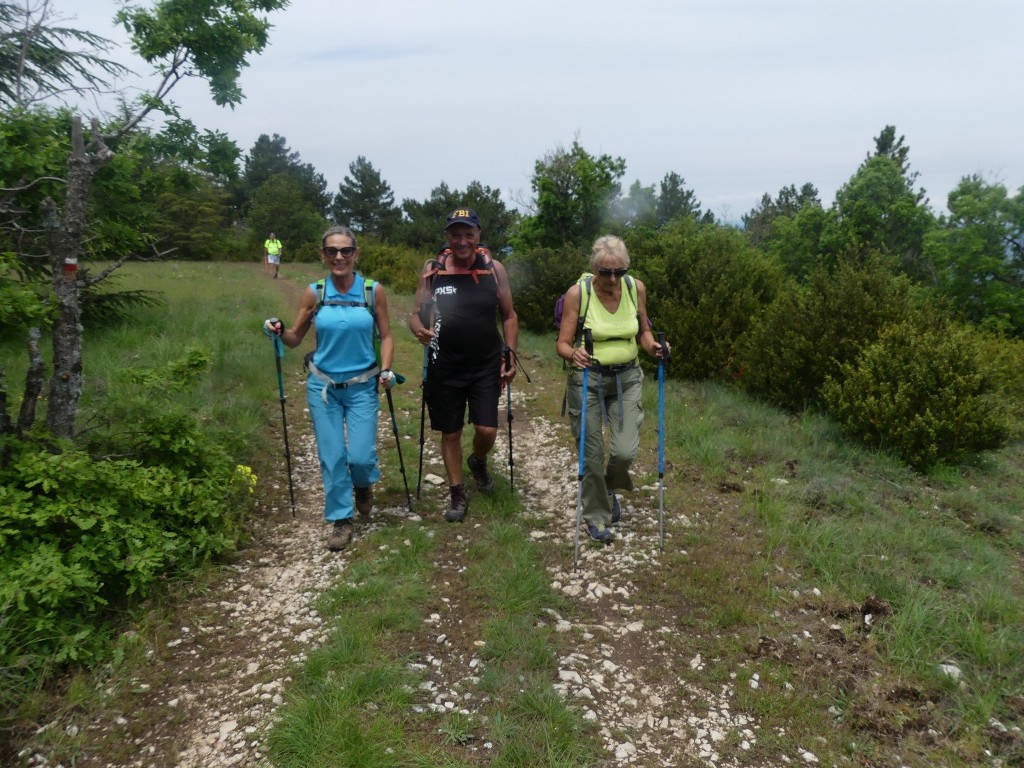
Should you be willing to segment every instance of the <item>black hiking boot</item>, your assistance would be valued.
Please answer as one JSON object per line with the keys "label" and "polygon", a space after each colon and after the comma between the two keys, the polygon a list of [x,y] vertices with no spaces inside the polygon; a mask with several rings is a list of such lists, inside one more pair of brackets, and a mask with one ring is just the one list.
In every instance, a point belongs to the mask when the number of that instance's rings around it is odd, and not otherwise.
{"label": "black hiking boot", "polygon": [[450,502],[449,507],[444,516],[447,522],[462,522],[467,514],[468,508],[468,499],[466,490],[463,484],[450,486]]}
{"label": "black hiking boot", "polygon": [[610,490],[608,493],[610,499],[612,511],[611,523],[615,524],[619,523],[621,516],[621,510],[620,503],[614,490]]}
{"label": "black hiking boot", "polygon": [[365,520],[368,519],[373,505],[374,498],[372,488],[368,487],[365,488],[355,487],[355,507],[361,519]]}
{"label": "black hiking boot", "polygon": [[486,459],[482,460],[477,459],[472,453],[467,460],[467,464],[474,478],[478,491],[487,495],[493,492],[495,483],[488,471]]}

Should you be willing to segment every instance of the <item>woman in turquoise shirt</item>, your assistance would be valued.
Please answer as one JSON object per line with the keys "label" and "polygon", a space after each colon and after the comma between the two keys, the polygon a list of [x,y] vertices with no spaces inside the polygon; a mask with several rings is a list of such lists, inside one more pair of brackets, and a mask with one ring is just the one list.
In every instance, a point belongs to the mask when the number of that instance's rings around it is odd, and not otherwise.
{"label": "woman in turquoise shirt", "polygon": [[[296,348],[315,321],[317,348],[308,362],[307,397],[314,428],[325,493],[325,519],[333,525],[326,545],[333,551],[341,550],[352,541],[353,507],[363,516],[368,516],[373,504],[372,485],[380,479],[376,448],[378,410],[378,386],[391,387],[395,377],[390,370],[393,357],[393,342],[384,287],[378,283],[369,283],[356,270],[359,254],[354,233],[348,227],[331,227],[322,237],[321,256],[330,273],[325,281],[309,285],[304,291],[293,326],[286,330],[281,322],[273,318],[264,323],[270,332],[279,334],[285,346]],[[379,336],[380,363],[375,356],[374,328]]]}

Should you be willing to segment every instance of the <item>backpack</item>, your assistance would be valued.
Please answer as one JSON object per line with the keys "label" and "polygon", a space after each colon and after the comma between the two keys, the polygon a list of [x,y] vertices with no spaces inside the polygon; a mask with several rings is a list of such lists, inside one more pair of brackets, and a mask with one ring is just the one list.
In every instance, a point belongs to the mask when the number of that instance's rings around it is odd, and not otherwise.
{"label": "backpack", "polygon": [[[592,292],[593,273],[583,272],[576,282],[580,287],[580,303],[576,328],[572,342],[573,346],[578,346],[583,335],[583,330]],[[639,312],[635,282],[631,276],[625,275],[622,279],[626,294],[631,300],[634,310],[639,318]],[[554,318],[556,327],[560,328],[566,294],[564,292],[556,301],[554,308]]]}
{"label": "backpack", "polygon": [[314,317],[323,306],[342,306],[365,307],[370,313],[373,320],[373,343],[376,361],[379,367],[381,361],[380,352],[380,340],[379,329],[377,325],[377,315],[375,307],[375,291],[376,281],[369,278],[364,277],[363,296],[363,301],[357,301],[337,299],[326,300],[326,278],[318,280],[315,285],[315,291],[317,299]]}
{"label": "backpack", "polygon": [[[448,260],[452,255],[452,249],[448,246],[442,246],[439,250],[437,256],[426,264],[421,276],[427,287],[427,298],[420,310],[420,320],[425,326],[429,325],[430,316],[433,302],[433,277],[439,273],[445,274]],[[472,275],[474,282],[478,284],[480,275],[494,275],[493,259],[489,250],[484,244],[479,244],[475,250],[475,254],[483,258],[483,268],[473,269],[462,272],[453,272],[449,274],[468,274]]]}

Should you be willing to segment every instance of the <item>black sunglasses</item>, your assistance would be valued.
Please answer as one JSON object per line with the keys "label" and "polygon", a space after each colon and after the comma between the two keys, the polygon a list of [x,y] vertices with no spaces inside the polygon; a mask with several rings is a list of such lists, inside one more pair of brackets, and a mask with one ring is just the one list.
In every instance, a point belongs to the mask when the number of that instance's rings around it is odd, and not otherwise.
{"label": "black sunglasses", "polygon": [[608,269],[602,268],[598,270],[599,275],[605,277],[609,277],[613,275],[620,278],[624,276],[628,273],[628,268]]}
{"label": "black sunglasses", "polygon": [[338,248],[330,246],[325,246],[323,250],[324,255],[331,259],[335,258],[339,255],[346,259],[351,258],[356,251],[356,247],[346,247]]}

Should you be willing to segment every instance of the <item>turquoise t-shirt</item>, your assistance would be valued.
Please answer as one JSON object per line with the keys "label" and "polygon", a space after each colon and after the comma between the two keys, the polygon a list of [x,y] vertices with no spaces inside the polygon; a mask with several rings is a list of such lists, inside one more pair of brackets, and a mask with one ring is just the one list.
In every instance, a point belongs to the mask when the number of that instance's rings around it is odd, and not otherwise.
{"label": "turquoise t-shirt", "polygon": [[[325,303],[315,317],[317,348],[313,358],[314,366],[335,381],[341,382],[365,372],[377,363],[373,343],[373,330],[374,320],[368,306],[340,306],[327,304],[332,300],[350,301],[357,303],[364,303],[364,277],[356,273],[354,283],[346,294],[340,294],[329,276],[326,280]],[[314,282],[310,287],[317,294],[317,286]]]}

